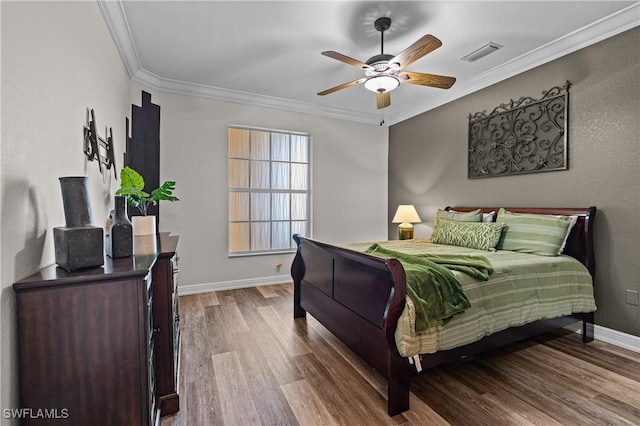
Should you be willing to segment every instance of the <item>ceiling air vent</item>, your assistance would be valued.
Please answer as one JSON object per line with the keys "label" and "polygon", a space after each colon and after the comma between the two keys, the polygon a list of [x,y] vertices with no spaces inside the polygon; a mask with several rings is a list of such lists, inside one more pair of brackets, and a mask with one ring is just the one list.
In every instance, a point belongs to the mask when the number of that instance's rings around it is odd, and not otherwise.
{"label": "ceiling air vent", "polygon": [[459,59],[469,62],[473,62],[494,52],[503,47],[503,46],[493,42],[489,42],[483,46]]}

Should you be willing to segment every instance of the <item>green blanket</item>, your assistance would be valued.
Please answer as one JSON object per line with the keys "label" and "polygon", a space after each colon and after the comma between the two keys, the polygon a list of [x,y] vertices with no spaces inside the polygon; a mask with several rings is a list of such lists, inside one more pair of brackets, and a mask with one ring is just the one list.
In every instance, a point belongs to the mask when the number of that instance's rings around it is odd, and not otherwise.
{"label": "green blanket", "polygon": [[478,279],[487,280],[493,269],[488,260],[483,256],[435,254],[426,254],[412,255],[387,249],[375,243],[364,252],[385,258],[397,258],[401,263],[405,271],[407,288],[407,293],[414,303],[416,310],[416,332],[421,332],[434,325],[441,324],[448,320],[455,314],[463,311],[471,306],[469,301],[464,293],[461,285],[454,275],[449,269],[457,270]]}

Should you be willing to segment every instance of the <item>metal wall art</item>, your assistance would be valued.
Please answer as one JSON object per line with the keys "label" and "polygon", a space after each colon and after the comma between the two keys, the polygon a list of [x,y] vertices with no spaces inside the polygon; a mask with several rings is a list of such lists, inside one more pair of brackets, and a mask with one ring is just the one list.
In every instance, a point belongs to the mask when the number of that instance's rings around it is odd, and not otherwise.
{"label": "metal wall art", "polygon": [[554,87],[542,93],[542,98],[538,100],[528,97],[523,97],[498,106],[488,115],[485,110],[469,116],[468,178],[477,178],[521,174],[545,171],[564,170],[568,168],[567,130],[568,126],[568,92],[570,85],[568,80],[563,87]]}
{"label": "metal wall art", "polygon": [[[84,128],[84,152],[87,156],[89,161],[97,160],[99,169],[104,178],[105,170],[109,170],[113,167],[115,171],[115,162],[113,146],[113,137],[112,128],[109,128],[108,135],[106,140],[98,136],[96,129],[96,123],[94,110],[87,110],[87,124]],[[113,173],[113,174],[117,181],[117,173]]]}

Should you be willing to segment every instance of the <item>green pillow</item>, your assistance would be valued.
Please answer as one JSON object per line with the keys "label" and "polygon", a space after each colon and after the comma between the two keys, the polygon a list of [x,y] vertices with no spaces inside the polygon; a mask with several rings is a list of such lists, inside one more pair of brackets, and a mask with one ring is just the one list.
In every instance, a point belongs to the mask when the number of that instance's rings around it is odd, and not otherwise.
{"label": "green pillow", "polygon": [[481,222],[483,217],[481,209],[479,209],[469,212],[465,212],[449,211],[438,209],[436,213],[434,224],[432,231],[431,239],[437,238],[439,224],[442,219],[455,221],[462,222]]}
{"label": "green pillow", "polygon": [[555,256],[559,254],[571,223],[573,219],[569,216],[559,216],[536,214],[531,214],[515,213],[501,208],[498,212],[497,221],[505,223],[506,227],[496,248],[502,250],[506,250],[529,253],[547,256]]}
{"label": "green pillow", "polygon": [[437,231],[432,237],[432,243],[441,244],[453,245],[483,250],[494,251],[497,244],[500,239],[505,223],[461,222],[443,219],[439,219]]}
{"label": "green pillow", "polygon": [[439,208],[436,214],[436,219],[446,219],[464,222],[481,222],[483,217],[481,208],[476,210],[468,212],[448,211],[440,209]]}

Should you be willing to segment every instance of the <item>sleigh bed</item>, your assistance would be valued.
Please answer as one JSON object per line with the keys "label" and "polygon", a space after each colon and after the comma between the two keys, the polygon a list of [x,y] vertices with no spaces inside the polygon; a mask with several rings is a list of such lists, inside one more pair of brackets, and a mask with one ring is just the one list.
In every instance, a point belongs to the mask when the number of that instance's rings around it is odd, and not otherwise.
{"label": "sleigh bed", "polygon": [[[364,252],[368,244],[333,245],[295,235],[294,239],[298,247],[291,269],[294,285],[294,318],[305,317],[307,311],[388,380],[388,414],[393,416],[409,409],[409,376],[424,368],[432,367],[581,321],[583,342],[593,341],[593,323],[595,307],[571,309],[559,316],[540,315],[540,319],[488,333],[459,346],[450,343],[446,349],[437,348],[429,353],[408,354],[399,331],[412,308],[411,298],[407,297],[407,274],[402,262],[393,257],[385,258]],[[561,255],[556,260],[579,265],[588,277],[589,297],[593,299],[592,278],[595,273],[592,230],[596,208],[506,208],[513,214],[571,216],[575,222],[570,229]],[[474,301],[466,313],[453,315],[450,324],[446,321],[436,328],[443,330],[463,322],[464,316],[473,314]],[[469,212],[480,210],[485,213],[496,212],[498,208],[476,207],[450,207],[446,211]],[[525,305],[511,308],[519,313],[531,309]],[[495,259],[504,250],[497,250],[486,258]],[[391,247],[403,242],[385,242]],[[528,273],[536,279],[541,280],[536,274]],[[550,259],[538,255],[547,263]],[[557,267],[557,262],[552,262],[552,268]]]}

